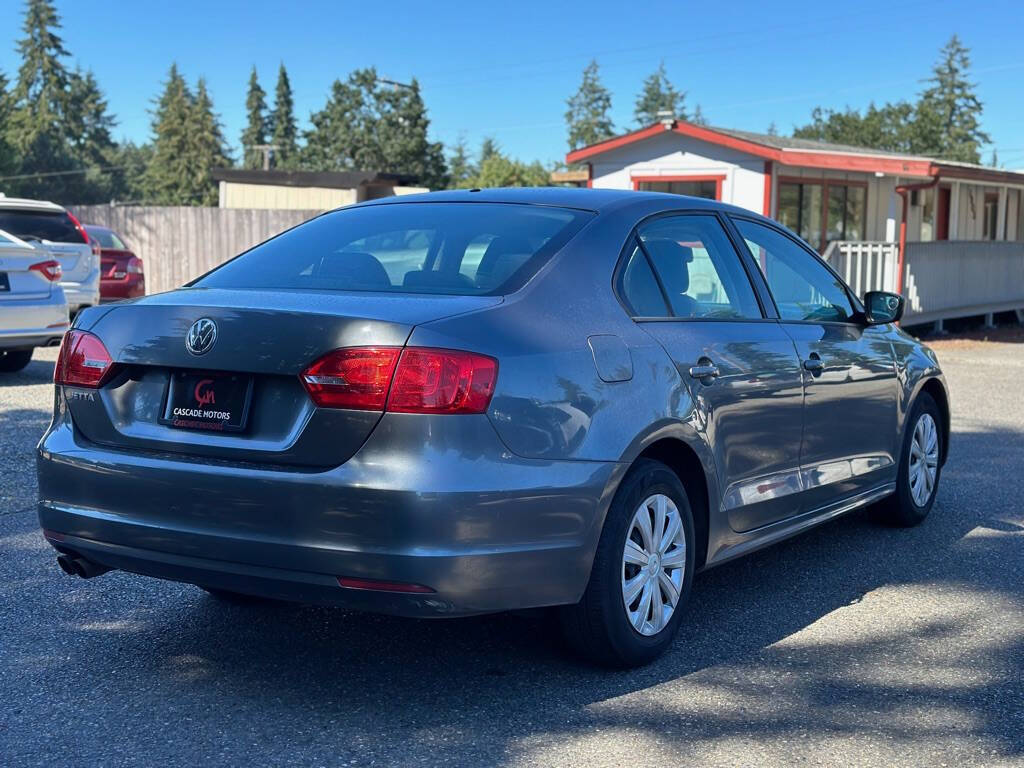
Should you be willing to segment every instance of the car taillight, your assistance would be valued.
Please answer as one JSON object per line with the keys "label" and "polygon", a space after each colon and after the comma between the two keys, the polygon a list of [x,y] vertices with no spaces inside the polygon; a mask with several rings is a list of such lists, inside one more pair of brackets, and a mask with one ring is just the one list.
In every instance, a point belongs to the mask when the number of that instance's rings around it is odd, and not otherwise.
{"label": "car taillight", "polygon": [[54,384],[76,386],[90,388],[98,388],[114,368],[112,359],[99,337],[87,332],[73,329],[64,334],[54,372]]}
{"label": "car taillight", "polygon": [[493,358],[465,351],[425,348],[359,347],[336,350],[318,359],[301,376],[301,381],[318,407],[387,411],[405,413],[466,414],[486,412],[495,386],[498,362]]}
{"label": "car taillight", "polygon": [[69,210],[66,214],[74,227],[82,237],[84,242],[90,246],[94,255],[99,255],[101,250],[98,242],[90,237],[82,224]]}
{"label": "car taillight", "polygon": [[366,410],[383,410],[386,403],[388,391],[400,350],[394,347],[369,347],[365,348],[344,348],[333,351],[315,361],[301,376],[302,382],[315,404],[321,407]]}
{"label": "car taillight", "polygon": [[126,270],[128,274],[143,274],[143,263],[141,259],[133,256],[127,262]]}
{"label": "car taillight", "polygon": [[49,260],[33,264],[29,268],[29,270],[38,272],[51,282],[55,282],[60,280],[62,276],[62,268],[59,262],[52,260]]}
{"label": "car taillight", "polygon": [[406,348],[401,355],[388,400],[387,410],[392,412],[454,414],[481,413],[486,411],[493,393],[497,372],[497,361],[493,358],[465,351],[423,348]]}

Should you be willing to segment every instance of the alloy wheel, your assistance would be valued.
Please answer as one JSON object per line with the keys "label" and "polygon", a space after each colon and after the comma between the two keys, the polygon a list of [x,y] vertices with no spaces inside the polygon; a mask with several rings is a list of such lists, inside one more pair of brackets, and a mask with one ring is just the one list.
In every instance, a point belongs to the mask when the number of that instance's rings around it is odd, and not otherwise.
{"label": "alloy wheel", "polygon": [[625,610],[632,627],[642,635],[651,636],[660,632],[671,620],[680,599],[686,563],[686,539],[682,518],[673,500],[664,494],[654,494],[643,501],[636,510],[628,529],[622,558],[621,585]]}
{"label": "alloy wheel", "polygon": [[911,496],[917,507],[925,507],[935,490],[938,467],[939,451],[938,431],[933,417],[928,413],[922,413],[915,426],[911,443],[908,470]]}

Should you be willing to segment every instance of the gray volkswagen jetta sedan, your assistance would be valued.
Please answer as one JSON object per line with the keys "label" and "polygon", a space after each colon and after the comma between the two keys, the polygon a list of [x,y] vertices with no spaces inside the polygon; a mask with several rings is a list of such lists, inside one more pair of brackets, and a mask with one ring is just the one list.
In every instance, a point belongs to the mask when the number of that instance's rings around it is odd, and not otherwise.
{"label": "gray volkswagen jetta sedan", "polygon": [[896,327],[904,306],[900,296],[873,291],[861,302],[818,255],[789,231],[755,213],[707,200],[655,193],[560,189],[455,192],[379,200],[323,214],[253,248],[180,289],[79,313],[58,357],[53,421],[38,446],[39,518],[65,572],[89,578],[113,569],[197,584],[215,595],[330,602],[357,609],[421,617],[446,617],[552,606],[571,645],[596,662],[625,666],[647,663],[671,645],[696,573],[868,504],[890,525],[921,523],[933,505],[950,434],[948,393],[934,353]]}

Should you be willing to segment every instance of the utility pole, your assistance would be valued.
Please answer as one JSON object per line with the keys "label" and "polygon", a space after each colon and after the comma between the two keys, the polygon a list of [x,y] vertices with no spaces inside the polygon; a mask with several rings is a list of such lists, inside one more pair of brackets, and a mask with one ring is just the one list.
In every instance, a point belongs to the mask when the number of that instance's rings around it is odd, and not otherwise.
{"label": "utility pole", "polygon": [[270,160],[272,152],[280,149],[280,145],[268,144],[260,144],[256,145],[251,145],[246,148],[250,150],[262,152],[263,156],[263,170],[266,171],[270,170]]}

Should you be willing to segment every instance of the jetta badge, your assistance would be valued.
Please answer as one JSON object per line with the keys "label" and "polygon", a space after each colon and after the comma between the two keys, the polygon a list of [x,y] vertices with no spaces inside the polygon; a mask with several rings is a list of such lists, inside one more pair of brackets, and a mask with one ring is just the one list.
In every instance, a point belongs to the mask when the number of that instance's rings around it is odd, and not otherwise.
{"label": "jetta badge", "polygon": [[202,355],[209,351],[215,344],[217,337],[217,326],[210,318],[201,318],[192,324],[187,334],[185,341],[186,348],[192,355]]}

